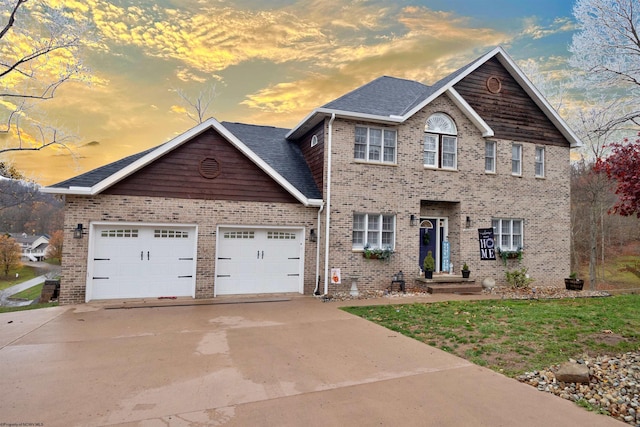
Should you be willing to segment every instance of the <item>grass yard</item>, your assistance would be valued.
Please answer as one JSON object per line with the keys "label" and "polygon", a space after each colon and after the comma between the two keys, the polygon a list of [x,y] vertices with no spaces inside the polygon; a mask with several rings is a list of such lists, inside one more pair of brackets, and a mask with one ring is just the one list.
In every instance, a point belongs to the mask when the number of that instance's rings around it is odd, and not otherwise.
{"label": "grass yard", "polygon": [[357,307],[345,307],[346,311],[423,342],[464,358],[474,363],[514,377],[524,372],[542,368],[587,354],[594,355],[638,350],[640,343],[640,295],[621,295],[612,297],[551,300],[494,300],[446,302],[438,303]]}
{"label": "grass yard", "polygon": [[[35,269],[29,266],[22,266],[21,268],[15,269],[10,270],[8,275],[4,276],[4,272],[0,273],[0,290],[2,290],[15,285],[34,278],[37,277],[38,273]],[[18,274],[18,278],[16,278],[16,273]]]}
{"label": "grass yard", "polygon": [[49,303],[45,303],[33,304],[25,306],[15,307],[10,307],[0,306],[0,313],[5,313],[10,312],[30,310],[58,306],[58,302],[51,302]]}
{"label": "grass yard", "polygon": [[11,296],[12,298],[16,298],[29,300],[33,300],[39,297],[40,297],[44,283],[35,286],[18,293]]}

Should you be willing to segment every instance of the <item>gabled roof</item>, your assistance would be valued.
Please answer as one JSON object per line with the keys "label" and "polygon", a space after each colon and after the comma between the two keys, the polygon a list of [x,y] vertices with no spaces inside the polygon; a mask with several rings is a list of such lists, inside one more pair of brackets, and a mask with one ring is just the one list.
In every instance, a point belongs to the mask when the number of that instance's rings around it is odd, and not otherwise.
{"label": "gabled roof", "polygon": [[453,86],[489,60],[495,57],[521,86],[530,97],[570,143],[571,147],[577,147],[582,145],[579,139],[541,94],[526,77],[502,47],[498,47],[447,76],[429,87],[418,82],[384,76],[369,83],[316,109],[301,121],[286,137],[297,138],[328,116],[365,120],[382,123],[397,124],[405,121],[441,95],[446,94],[476,126],[485,137],[493,136],[493,131],[487,124],[457,92]]}
{"label": "gabled roof", "polygon": [[67,180],[44,188],[42,191],[48,193],[86,195],[96,195],[209,129],[214,129],[305,206],[320,206],[322,202],[320,193],[298,146],[294,143],[287,141],[285,137],[289,130],[280,128],[233,123],[221,123],[211,118],[164,144],[133,155]]}

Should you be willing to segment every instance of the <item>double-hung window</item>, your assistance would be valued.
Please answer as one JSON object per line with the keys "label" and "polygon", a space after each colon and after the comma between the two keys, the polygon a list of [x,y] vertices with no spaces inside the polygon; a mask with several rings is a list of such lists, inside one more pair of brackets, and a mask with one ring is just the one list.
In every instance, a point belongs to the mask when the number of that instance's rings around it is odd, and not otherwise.
{"label": "double-hung window", "polygon": [[395,164],[396,160],[397,132],[393,129],[375,128],[356,126],[355,133],[354,158],[358,160],[363,160],[369,162]]}
{"label": "double-hung window", "polygon": [[492,225],[494,233],[494,238],[497,243],[497,245],[501,250],[508,251],[515,251],[523,249],[523,219],[492,219]]}
{"label": "double-hung window", "polygon": [[455,124],[449,116],[443,113],[435,113],[428,118],[425,127],[425,136],[423,152],[423,162],[425,166],[433,168],[452,169],[457,169],[457,129]]}
{"label": "double-hung window", "polygon": [[496,173],[496,142],[488,140],[485,143],[485,173]]}
{"label": "double-hung window", "polygon": [[544,147],[536,147],[535,152],[535,177],[543,178],[545,175],[545,151]]}
{"label": "double-hung window", "polygon": [[518,176],[522,175],[522,144],[512,144],[512,175],[516,175]]}
{"label": "double-hung window", "polygon": [[378,248],[382,249],[387,248],[394,249],[395,245],[395,215],[371,214],[364,214],[358,213],[353,215],[353,221],[352,244],[353,249],[362,249],[367,245],[372,248]]}

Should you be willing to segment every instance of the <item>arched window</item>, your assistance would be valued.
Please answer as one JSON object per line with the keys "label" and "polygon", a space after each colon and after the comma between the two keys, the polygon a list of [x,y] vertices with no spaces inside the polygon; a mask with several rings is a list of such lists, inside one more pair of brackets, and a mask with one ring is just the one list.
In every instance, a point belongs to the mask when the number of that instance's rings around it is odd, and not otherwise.
{"label": "arched window", "polygon": [[424,156],[424,165],[432,168],[457,169],[457,128],[454,121],[447,114],[441,113],[435,113],[427,119],[425,127]]}

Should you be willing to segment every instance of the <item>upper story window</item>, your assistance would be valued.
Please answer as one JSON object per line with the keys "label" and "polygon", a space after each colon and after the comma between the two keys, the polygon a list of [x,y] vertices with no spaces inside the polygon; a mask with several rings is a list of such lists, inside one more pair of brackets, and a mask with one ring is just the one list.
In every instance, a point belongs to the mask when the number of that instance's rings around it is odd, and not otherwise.
{"label": "upper story window", "polygon": [[540,177],[540,178],[545,176],[545,147],[536,147],[535,152],[535,177]]}
{"label": "upper story window", "polygon": [[373,214],[362,214],[358,213],[353,215],[352,245],[353,249],[363,249],[367,244],[372,248],[389,248],[393,249],[395,245],[395,216],[391,215]]}
{"label": "upper story window", "polygon": [[496,173],[496,142],[488,140],[485,143],[485,173]]}
{"label": "upper story window", "polygon": [[512,175],[522,176],[522,144],[512,144]]}
{"label": "upper story window", "polygon": [[423,157],[425,166],[433,168],[453,169],[457,169],[457,129],[453,120],[447,115],[443,113],[435,113],[428,118],[425,127],[424,155]]}
{"label": "upper story window", "polygon": [[358,160],[362,160],[374,163],[381,163],[396,164],[396,156],[397,134],[395,130],[390,129],[356,126],[355,133],[354,158]]}

